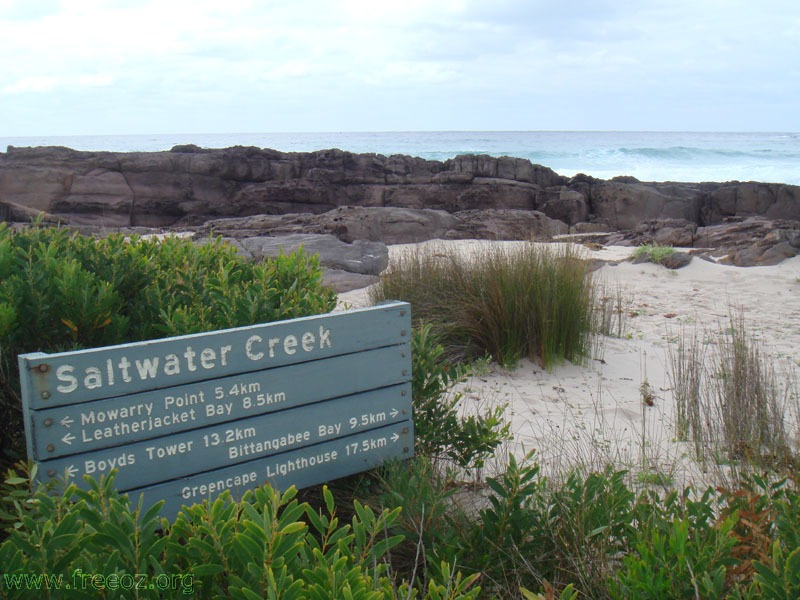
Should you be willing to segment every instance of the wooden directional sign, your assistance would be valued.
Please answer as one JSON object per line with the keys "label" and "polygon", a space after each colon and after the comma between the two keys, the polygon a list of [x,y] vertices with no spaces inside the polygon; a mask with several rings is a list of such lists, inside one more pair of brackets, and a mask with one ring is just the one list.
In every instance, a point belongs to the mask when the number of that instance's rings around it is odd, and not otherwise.
{"label": "wooden directional sign", "polygon": [[337,397],[407,381],[406,367],[409,345],[405,344],[364,351],[355,357],[351,354],[174,387],[47,409],[31,411],[31,429],[37,434],[32,441],[34,457],[43,459],[53,458],[177,432],[299,406],[318,400]]}
{"label": "wooden directional sign", "polygon": [[183,503],[188,505],[230,489],[236,498],[247,489],[269,482],[280,487],[309,485],[367,469],[393,456],[404,457],[414,454],[411,403],[410,307],[397,302],[370,308],[214,332],[58,354],[29,354],[19,356],[28,455],[39,463],[40,478],[64,477],[84,487],[83,474],[97,478],[117,468],[116,488],[133,496],[143,495],[148,506],[161,499],[168,499],[163,515],[173,517]]}

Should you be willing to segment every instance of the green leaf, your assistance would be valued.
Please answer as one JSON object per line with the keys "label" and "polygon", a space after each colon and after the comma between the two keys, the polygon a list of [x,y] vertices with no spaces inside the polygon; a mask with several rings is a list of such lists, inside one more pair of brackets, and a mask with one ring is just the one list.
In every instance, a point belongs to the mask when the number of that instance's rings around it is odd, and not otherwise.
{"label": "green leaf", "polygon": [[302,531],[306,528],[306,524],[301,522],[295,522],[287,525],[279,532],[279,535],[282,536],[288,535]]}
{"label": "green leaf", "polygon": [[327,485],[323,485],[323,495],[327,510],[330,515],[334,515],[334,501],[333,496]]}

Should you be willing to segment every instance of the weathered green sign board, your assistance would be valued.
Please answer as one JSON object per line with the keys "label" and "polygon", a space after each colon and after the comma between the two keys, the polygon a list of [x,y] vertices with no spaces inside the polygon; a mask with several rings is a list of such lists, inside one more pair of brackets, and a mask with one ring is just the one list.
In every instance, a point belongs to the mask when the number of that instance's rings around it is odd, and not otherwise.
{"label": "weathered green sign board", "polygon": [[162,515],[173,518],[183,504],[189,506],[227,490],[237,499],[247,490],[270,482],[274,487],[306,486],[369,469],[392,457],[407,457],[413,454],[411,391],[410,309],[407,303],[396,302],[385,305],[287,321],[123,345],[56,354],[35,353],[19,356],[28,456],[38,463],[40,480],[63,476],[85,488],[84,473],[98,478],[116,468],[115,486],[135,503],[142,493],[146,507],[165,499]]}

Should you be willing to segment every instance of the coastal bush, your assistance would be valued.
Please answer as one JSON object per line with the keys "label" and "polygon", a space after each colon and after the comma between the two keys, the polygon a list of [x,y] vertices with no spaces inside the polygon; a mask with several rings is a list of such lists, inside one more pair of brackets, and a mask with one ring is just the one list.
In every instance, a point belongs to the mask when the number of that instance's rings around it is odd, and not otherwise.
{"label": "coastal bush", "polygon": [[156,587],[140,590],[138,598],[269,598],[466,599],[519,597],[620,599],[624,598],[795,599],[800,591],[800,491],[796,482],[752,477],[735,491],[709,488],[697,498],[692,487],[663,496],[652,490],[636,494],[626,486],[623,472],[611,469],[582,475],[576,471],[560,483],[546,481],[531,454],[521,461],[510,460],[503,473],[489,479],[479,492],[423,456],[386,465],[379,486],[363,503],[351,498],[346,520],[331,490],[323,486],[317,503],[299,503],[293,487],[282,494],[267,486],[247,492],[240,502],[233,501],[228,492],[183,511],[172,523],[158,517],[160,503],[146,511],[113,488],[114,472],[98,481],[87,476],[88,491],[56,481],[33,487],[33,465],[22,463],[6,473],[0,493],[0,558],[4,571],[0,583],[0,597],[15,598],[39,597],[58,598],[131,597],[120,585],[126,574],[140,574]]}
{"label": "coastal bush", "polygon": [[235,250],[217,238],[202,245],[169,236],[161,241],[113,235],[101,240],[74,234],[65,229],[31,227],[18,233],[0,224],[0,415],[5,425],[0,432],[3,449],[20,448],[22,430],[20,394],[16,357],[21,353],[40,351],[49,353],[221,329],[329,312],[336,304],[335,292],[322,286],[318,258],[305,256],[301,251],[256,265],[237,256]]}
{"label": "coastal bush", "polygon": [[519,462],[511,456],[501,473],[486,480],[485,488],[477,494],[471,485],[460,483],[454,473],[438,469],[423,457],[392,465],[382,476],[383,488],[374,498],[376,508],[403,509],[390,532],[404,536],[405,540],[393,552],[400,557],[398,568],[422,572],[422,577],[439,575],[435,565],[441,560],[456,564],[467,573],[480,573],[487,598],[516,597],[520,589],[576,588],[589,598],[608,598],[608,588],[635,525],[633,508],[636,496],[625,486],[624,471],[609,470],[584,475],[576,471],[560,483],[548,482],[531,452]]}
{"label": "coastal bush", "polygon": [[460,360],[479,358],[488,353],[501,364],[509,366],[526,356],[540,359],[548,370],[560,360],[580,361],[589,355],[594,324],[593,307],[595,290],[585,264],[569,244],[557,250],[526,242],[518,247],[485,246],[472,258],[452,249],[432,247],[416,249],[393,261],[381,277],[381,282],[371,290],[371,300],[376,303],[390,298],[410,302],[415,322],[429,323],[450,357]]}
{"label": "coastal bush", "polygon": [[[0,544],[0,561],[3,565],[0,596],[7,599],[39,597],[50,598],[228,598],[254,600],[263,598],[312,599],[348,598],[367,600],[383,600],[418,597],[412,582],[397,581],[389,561],[391,549],[403,540],[398,536],[386,536],[401,510],[376,512],[354,500],[351,523],[340,522],[331,492],[323,487],[324,506],[318,509],[297,501],[294,487],[280,494],[268,485],[246,493],[240,502],[232,501],[228,490],[210,504],[207,500],[180,513],[172,525],[158,516],[162,501],[145,511],[114,491],[114,472],[99,481],[86,477],[90,490],[80,490],[73,484],[55,494],[41,487],[29,491],[25,501],[3,496],[0,505],[17,513],[17,519],[7,530],[8,537]],[[443,577],[429,579],[420,597],[432,600],[467,600],[476,598],[481,589],[474,585],[478,576],[465,577],[445,562],[438,569]],[[24,490],[31,485],[26,473],[10,472],[5,484]]]}
{"label": "coastal bush", "polygon": [[674,253],[675,249],[670,246],[663,246],[655,244],[642,244],[634,252],[633,257],[635,259],[643,257],[648,261],[658,264],[661,264],[663,260]]}
{"label": "coastal bush", "polygon": [[412,399],[414,415],[415,453],[433,457],[447,457],[463,467],[482,467],[485,460],[492,455],[497,447],[510,437],[509,426],[503,419],[504,406],[498,406],[487,410],[482,414],[466,416],[458,413],[464,394],[451,390],[455,385],[466,380],[469,370],[466,366],[452,363],[446,359],[444,350],[437,340],[430,325],[425,324],[413,330],[412,341]]}

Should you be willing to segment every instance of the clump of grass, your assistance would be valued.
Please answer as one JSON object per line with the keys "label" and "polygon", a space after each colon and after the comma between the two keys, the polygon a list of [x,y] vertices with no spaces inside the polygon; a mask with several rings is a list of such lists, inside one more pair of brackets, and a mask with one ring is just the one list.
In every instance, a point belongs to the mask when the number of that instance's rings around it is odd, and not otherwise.
{"label": "clump of grass", "polygon": [[[683,330],[677,340],[677,348],[669,345],[667,349],[669,365],[668,374],[670,378],[676,409],[676,433],[679,440],[687,442],[690,438],[690,433],[701,431],[702,423],[700,409],[702,404],[701,397],[701,383],[703,374],[704,354],[704,345],[700,343],[696,329],[691,337]],[[697,446],[697,454],[701,453],[701,446]]]}
{"label": "clump of grass", "polygon": [[710,349],[702,350],[697,334],[689,341],[683,340],[670,355],[670,371],[677,411],[678,437],[690,435],[701,459],[705,460],[705,450],[709,449],[714,460],[731,468],[733,475],[749,466],[772,469],[790,466],[796,461],[787,437],[785,419],[787,398],[793,388],[790,376],[785,385],[779,383],[774,367],[746,326],[742,312],[730,313],[729,326],[719,331]]}
{"label": "clump of grass", "polygon": [[628,318],[633,301],[628,291],[618,284],[612,288],[607,285],[603,285],[598,288],[599,293],[596,305],[597,312],[596,331],[601,334],[612,337],[622,338],[627,332]]}
{"label": "clump of grass", "polygon": [[633,258],[645,257],[650,262],[661,264],[663,260],[674,253],[675,249],[670,246],[664,246],[653,244],[642,244],[633,252]]}
{"label": "clump of grass", "polygon": [[709,403],[720,418],[722,436],[726,441],[730,458],[744,458],[757,463],[785,458],[787,449],[784,421],[784,408],[774,368],[763,354],[759,345],[745,328],[743,314],[730,316],[730,327],[722,336],[718,354],[711,364],[713,375]]}
{"label": "clump of grass", "polygon": [[447,247],[419,247],[393,261],[371,293],[371,300],[376,303],[390,298],[410,302],[414,321],[430,323],[452,358],[468,360],[484,356],[487,352],[503,366],[513,365],[522,357],[538,358],[548,370],[562,359],[581,362],[590,355],[592,335],[596,320],[594,313],[595,288],[585,263],[571,245],[565,245],[558,249],[526,243],[515,247],[485,246],[471,257]]}

